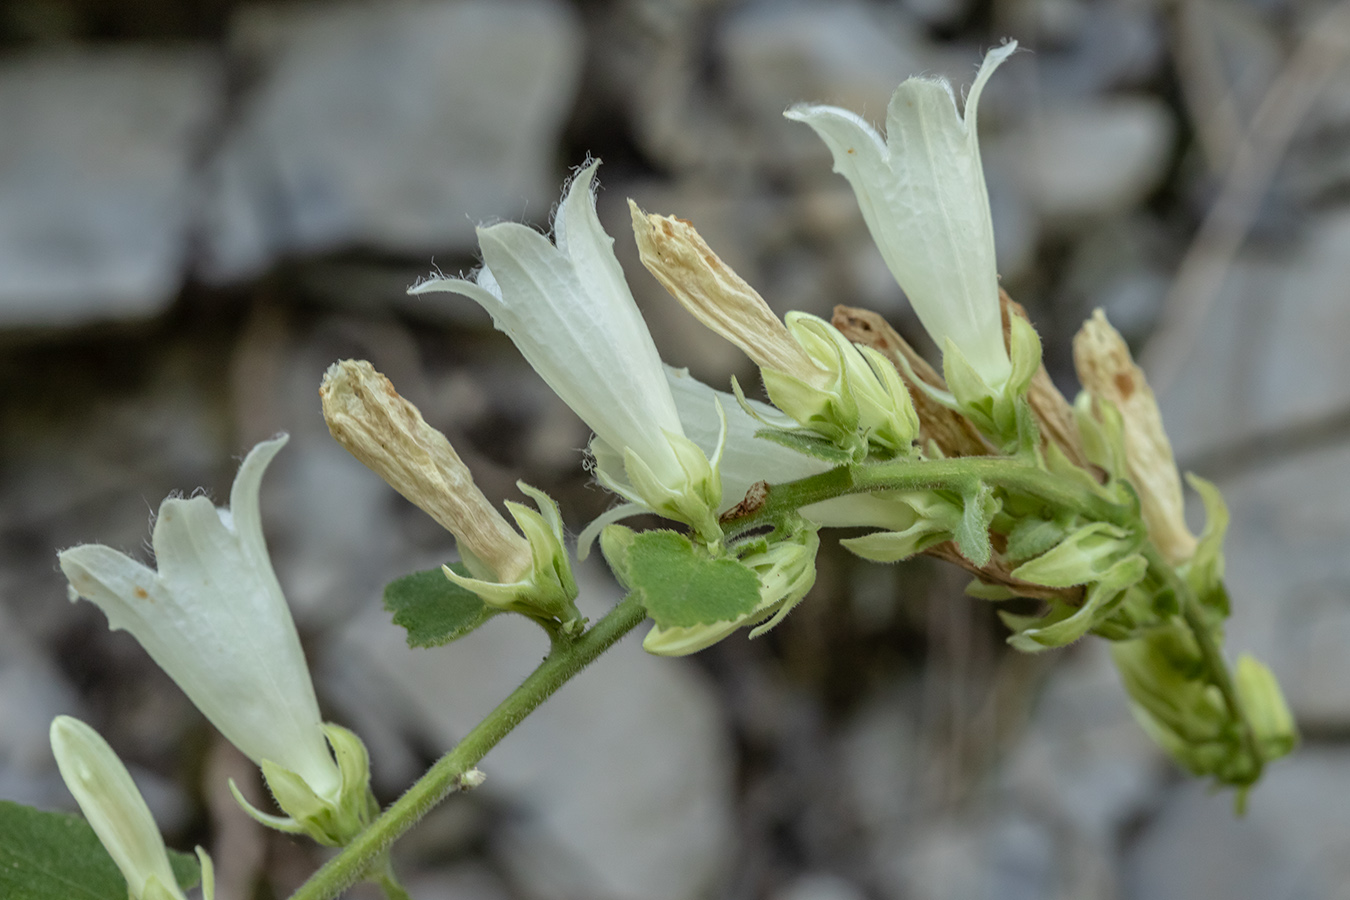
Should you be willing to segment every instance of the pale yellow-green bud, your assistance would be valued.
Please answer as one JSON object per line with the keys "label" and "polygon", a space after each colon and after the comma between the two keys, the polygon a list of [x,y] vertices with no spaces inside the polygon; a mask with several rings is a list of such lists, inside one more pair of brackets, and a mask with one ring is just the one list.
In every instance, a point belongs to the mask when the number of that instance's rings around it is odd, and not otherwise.
{"label": "pale yellow-green bud", "polygon": [[714,253],[690,222],[679,218],[644,213],[630,198],[629,205],[641,261],[666,290],[705,326],[740,348],[758,366],[782,372],[821,388],[827,383],[829,375],[814,364],[761,296]]}
{"label": "pale yellow-green bud", "polygon": [[486,580],[515,582],[530,568],[531,554],[528,542],[515,532],[473,481],[473,477],[444,434],[426,423],[418,409],[397,393],[390,381],[365,361],[345,360],[332,364],[325,375],[320,391],[324,417],[334,438],[355,457],[454,535],[471,572]]}
{"label": "pale yellow-green bud", "polygon": [[1186,524],[1180,478],[1154,395],[1141,370],[1134,363],[1126,343],[1110,324],[1101,310],[1097,310],[1075,336],[1073,345],[1075,365],[1082,386],[1100,405],[1111,404],[1119,412],[1125,464],[1129,479],[1139,495],[1142,512],[1151,540],[1168,561],[1174,564],[1187,560],[1195,551],[1196,541]]}
{"label": "pale yellow-green bud", "polygon": [[[51,746],[61,775],[95,833],[126,880],[130,900],[185,900],[173,874],[161,834],[143,798],[122,762],[103,738],[87,724],[68,716],[57,716],[50,725]],[[202,870],[203,897],[208,900],[214,897],[214,881],[209,857],[198,847]]]}

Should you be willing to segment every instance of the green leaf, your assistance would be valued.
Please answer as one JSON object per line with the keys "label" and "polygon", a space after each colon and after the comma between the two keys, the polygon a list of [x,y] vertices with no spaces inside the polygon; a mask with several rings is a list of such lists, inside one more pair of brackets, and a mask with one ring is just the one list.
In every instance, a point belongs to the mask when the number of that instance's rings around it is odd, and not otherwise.
{"label": "green leaf", "polygon": [[755,432],[755,437],[771,441],[808,456],[838,465],[849,463],[854,460],[853,454],[840,448],[834,443],[818,436],[804,432],[774,429],[762,429]]}
{"label": "green leaf", "polygon": [[[46,812],[8,801],[0,801],[0,896],[8,900],[127,900],[128,892],[126,881],[90,826],[79,816],[62,813]],[[198,862],[193,856],[169,851],[170,864],[180,886],[185,889],[195,886],[200,878]]]}
{"label": "green leaf", "polygon": [[[450,581],[440,568],[412,573],[390,582],[384,590],[383,606],[393,614],[393,623],[407,629],[407,642],[410,647],[431,647],[443,645],[466,635],[501,611],[488,606],[474,593]],[[450,566],[456,573],[469,577],[469,572],[460,562]]]}
{"label": "green leaf", "polygon": [[734,620],[755,610],[761,600],[759,579],[749,568],[732,559],[714,559],[695,549],[688,539],[673,531],[655,530],[637,534],[627,549],[627,566],[631,589],[639,594],[645,607],[659,628],[686,628]]}

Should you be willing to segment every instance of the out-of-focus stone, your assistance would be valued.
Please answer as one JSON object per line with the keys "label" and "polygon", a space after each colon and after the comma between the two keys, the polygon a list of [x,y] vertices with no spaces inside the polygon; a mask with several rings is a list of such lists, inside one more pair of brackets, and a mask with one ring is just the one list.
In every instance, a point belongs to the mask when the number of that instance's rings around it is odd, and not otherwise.
{"label": "out-of-focus stone", "polygon": [[[517,814],[492,843],[529,896],[544,898],[584,896],[617,900],[684,900],[703,896],[729,863],[734,845],[730,808],[732,780],[729,740],[709,689],[686,664],[645,656],[636,635],[624,640],[537,710],[480,764],[488,779],[481,792],[514,804]],[[397,686],[387,704],[407,706],[428,738],[449,748],[516,686],[547,650],[544,636],[522,619],[506,617],[443,649],[410,651],[384,613],[373,610],[352,623],[339,647],[349,665],[367,670],[370,677]],[[578,571],[583,612],[594,619],[618,599],[616,587],[591,566]]]}
{"label": "out-of-focus stone", "polygon": [[51,755],[49,733],[50,721],[58,714],[82,715],[81,705],[74,691],[43,653],[11,619],[4,606],[0,604],[0,798],[47,808],[68,806],[70,802]]}
{"label": "out-of-focus stone", "polygon": [[1348,898],[1345,848],[1350,845],[1350,805],[1344,801],[1350,793],[1350,754],[1343,749],[1307,749],[1271,767],[1251,796],[1246,816],[1235,817],[1230,796],[1213,796],[1206,785],[1189,782],[1174,793],[1126,854],[1124,899],[1129,900],[1263,900],[1274,897]]}
{"label": "out-of-focus stone", "polygon": [[1301,724],[1341,729],[1350,724],[1350,659],[1344,649],[1350,645],[1350,567],[1344,549],[1350,545],[1350,485],[1344,475],[1350,465],[1350,449],[1343,446],[1301,453],[1238,476],[1220,480],[1232,517],[1226,548],[1226,578],[1232,598],[1233,617],[1228,636],[1230,653],[1250,652],[1272,668]]}
{"label": "out-of-focus stone", "polygon": [[222,78],[217,60],[204,48],[171,49],[107,49],[19,55],[0,62],[0,234],[0,328],[65,326],[151,316],[163,310],[178,292],[187,263],[190,221],[194,210],[193,164],[203,132],[222,106]]}
{"label": "out-of-focus stone", "polygon": [[827,873],[810,873],[796,879],[783,889],[772,895],[772,900],[864,900],[866,895],[859,886],[840,876]]}
{"label": "out-of-focus stone", "polygon": [[1201,325],[1172,384],[1159,397],[1176,453],[1181,458],[1221,450],[1258,433],[1274,434],[1284,428],[1307,425],[1350,407],[1350,356],[1345,353],[1345,338],[1350,332],[1350,304],[1345,303],[1345,287],[1350,281],[1350,211],[1336,210],[1309,222],[1306,240],[1291,256],[1277,260],[1250,255],[1234,264]]}
{"label": "out-of-focus stone", "polygon": [[1101,856],[1109,859],[1118,829],[1147,804],[1158,785],[1160,753],[1134,721],[1107,646],[1104,641],[1086,641],[1073,647],[1071,658],[1059,662],[1037,700],[1036,709],[1018,745],[1009,754],[1000,774],[1000,787],[1027,807],[1055,817],[1065,830],[1094,845]]}
{"label": "out-of-focus stone", "polygon": [[806,126],[785,120],[781,113],[794,102],[829,103],[849,109],[876,123],[884,124],[887,105],[897,85],[907,77],[923,72],[928,63],[927,47],[908,21],[898,17],[881,17],[872,7],[854,0],[823,2],[800,3],[752,2],[729,16],[719,33],[719,54],[727,70],[728,90],[733,103],[750,116],[762,154],[772,162],[820,168],[829,173],[829,154],[823,143]]}
{"label": "out-of-focus stone", "polygon": [[1048,823],[1015,809],[993,808],[962,818],[927,817],[907,832],[877,864],[885,896],[908,900],[969,900],[973,898],[997,898],[1001,900],[1039,900],[1054,897],[1110,896],[1109,884],[1084,882],[1075,874],[1082,862],[1073,858],[1073,849],[1066,849]]}
{"label": "out-of-focus stone", "polygon": [[250,276],[280,255],[360,245],[411,253],[473,249],[475,223],[496,216],[540,215],[556,201],[557,187],[553,164],[560,132],[571,103],[581,64],[581,32],[570,8],[556,0],[470,1],[387,4],[358,3],[257,7],[246,10],[234,24],[239,55],[262,73],[244,101],[240,120],[215,162],[206,241],[205,275],[217,281]]}
{"label": "out-of-focus stone", "polygon": [[1050,107],[1027,123],[1027,129],[1008,139],[1013,140],[1023,183],[1033,204],[1051,226],[1069,226],[1088,218],[1122,214],[1141,201],[1160,183],[1170,157],[1175,125],[1169,110],[1158,100],[1142,96],[1112,98],[1094,105]]}

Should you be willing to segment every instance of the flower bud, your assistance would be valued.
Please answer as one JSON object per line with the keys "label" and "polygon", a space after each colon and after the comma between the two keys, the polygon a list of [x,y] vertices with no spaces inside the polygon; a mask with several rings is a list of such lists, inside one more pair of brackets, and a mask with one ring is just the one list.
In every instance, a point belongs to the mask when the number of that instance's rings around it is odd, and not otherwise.
{"label": "flower bud", "polygon": [[705,326],[740,347],[757,366],[787,373],[806,382],[823,387],[829,378],[805,353],[761,296],[713,252],[690,222],[680,218],[643,213],[630,198],[629,205],[641,261],[666,290]]}
{"label": "flower bud", "polygon": [[1168,561],[1174,564],[1187,560],[1195,551],[1196,541],[1185,522],[1182,489],[1171,446],[1165,431],[1156,401],[1142,371],[1134,364],[1126,342],[1109,323],[1101,310],[1097,310],[1075,336],[1073,344],[1075,366],[1081,383],[1099,408],[1106,403],[1113,405],[1121,417],[1124,460],[1129,479],[1139,495],[1142,514],[1152,542]]}
{"label": "flower bud", "polygon": [[[163,839],[149,809],[126,768],[105,740],[90,726],[69,716],[58,716],[51,723],[49,740],[61,775],[95,833],[126,880],[130,900],[186,900],[172,871]],[[214,888],[211,860],[199,847],[197,851],[201,863],[204,900],[213,900]]]}
{"label": "flower bud", "polygon": [[862,459],[872,447],[892,456],[908,453],[919,432],[919,422],[908,392],[893,364],[874,349],[853,344],[828,322],[803,312],[788,313],[786,324],[788,332],[819,370],[828,374],[824,383],[807,381],[785,372],[769,368],[761,369],[765,387],[774,404],[803,427],[818,434]]}
{"label": "flower bud", "polygon": [[389,380],[366,361],[344,360],[329,366],[320,389],[323,413],[331,434],[344,448],[454,535],[467,566],[481,580],[516,582],[531,568],[530,543],[515,532],[473,481],[472,474],[444,435],[426,423],[417,408],[398,394]]}

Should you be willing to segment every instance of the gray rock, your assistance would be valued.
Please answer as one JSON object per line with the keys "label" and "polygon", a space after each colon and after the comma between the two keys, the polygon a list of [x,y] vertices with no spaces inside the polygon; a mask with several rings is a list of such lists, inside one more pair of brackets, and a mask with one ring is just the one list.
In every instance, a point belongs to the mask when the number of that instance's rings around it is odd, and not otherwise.
{"label": "gray rock", "polygon": [[553,160],[579,75],[582,34],[568,6],[549,0],[452,2],[253,7],[239,16],[233,32],[240,56],[263,73],[245,99],[240,120],[215,161],[203,274],[216,281],[245,277],[262,270],[281,253],[308,253],[355,245],[414,254],[473,250],[475,223],[494,216],[542,218],[558,196]]}
{"label": "gray rock", "polygon": [[[648,898],[678,900],[703,896],[729,863],[734,845],[730,808],[732,774],[728,738],[710,689],[687,664],[646,656],[637,634],[623,641],[541,707],[487,756],[481,767],[488,777],[482,795],[512,803],[519,812],[492,841],[503,862],[532,897]],[[347,662],[396,687],[385,705],[404,707],[438,746],[449,748],[518,684],[547,650],[543,635],[522,619],[504,618],[443,649],[411,651],[383,613],[374,610],[352,623],[339,650]],[[578,572],[585,612],[594,619],[619,598],[615,586],[592,566]]]}
{"label": "gray rock", "polygon": [[862,889],[847,879],[828,873],[810,873],[797,878],[781,890],[772,895],[772,900],[863,900],[866,896]]}
{"label": "gray rock", "polygon": [[220,111],[223,79],[215,57],[203,48],[170,49],[112,49],[27,54],[0,62],[0,211],[0,327],[53,327],[144,317],[163,311],[176,294],[185,273],[194,200],[193,163],[203,131]]}
{"label": "gray rock", "polygon": [[1289,258],[1273,259],[1251,254],[1234,264],[1198,330],[1194,344],[1186,349],[1176,378],[1159,399],[1177,453],[1181,459],[1228,447],[1247,437],[1313,423],[1350,406],[1350,357],[1344,353],[1344,335],[1350,331],[1350,306],[1343,301],[1350,276],[1350,212],[1339,208],[1310,221],[1304,241]]}
{"label": "gray rock", "polygon": [[1350,790],[1350,755],[1343,749],[1309,749],[1272,767],[1252,794],[1246,817],[1235,817],[1230,796],[1211,794],[1205,785],[1190,782],[1172,795],[1124,858],[1125,898],[1137,900],[1264,900],[1277,897],[1346,898],[1350,877],[1345,850],[1350,844],[1350,808],[1344,801]]}
{"label": "gray rock", "polygon": [[1068,227],[1085,219],[1124,213],[1145,198],[1160,182],[1169,161],[1175,125],[1170,112],[1160,101],[1146,96],[1114,97],[1092,105],[1050,107],[1030,121],[1024,131],[1008,138],[1015,143],[1022,183],[1029,197],[1049,226]]}
{"label": "gray rock", "polygon": [[1148,804],[1159,783],[1161,754],[1134,721],[1105,642],[1093,639],[1074,646],[1067,658],[1059,661],[1036,702],[1036,709],[1018,745],[1010,751],[999,776],[1000,788],[1028,808],[1035,809],[1059,822],[1064,831],[1095,845],[1097,854],[1109,856],[1118,828]]}
{"label": "gray rock", "polygon": [[1055,835],[1042,823],[1013,809],[982,810],[967,817],[932,816],[909,831],[896,845],[894,852],[878,861],[885,896],[913,900],[1042,900],[1055,897],[1090,896],[1099,894],[1071,894],[1061,889],[1062,870],[1069,867],[1056,846]]}
{"label": "gray rock", "polygon": [[1220,482],[1233,517],[1226,546],[1226,578],[1232,598],[1233,617],[1228,640],[1231,656],[1248,651],[1269,665],[1279,680],[1301,724],[1343,728],[1350,723],[1350,659],[1344,649],[1350,645],[1350,566],[1344,550],[1350,543],[1350,487],[1344,475],[1350,465],[1350,448],[1340,446],[1299,454]]}
{"label": "gray rock", "polygon": [[757,132],[757,142],[770,159],[829,171],[829,152],[808,127],[782,119],[782,111],[795,102],[827,103],[842,106],[879,125],[884,123],[886,108],[894,89],[908,76],[921,73],[928,64],[927,48],[910,23],[898,17],[883,17],[871,7],[855,0],[845,2],[751,3],[728,17],[718,36],[720,56],[725,65],[731,102],[746,113]]}

